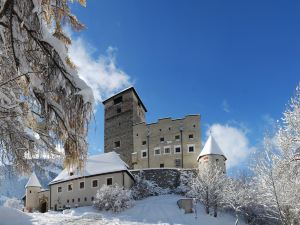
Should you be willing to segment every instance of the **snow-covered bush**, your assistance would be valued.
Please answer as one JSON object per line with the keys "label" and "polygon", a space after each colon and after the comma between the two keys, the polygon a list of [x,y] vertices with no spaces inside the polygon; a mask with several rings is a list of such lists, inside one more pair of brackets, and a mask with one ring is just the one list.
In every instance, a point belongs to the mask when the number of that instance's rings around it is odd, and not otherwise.
{"label": "snow-covered bush", "polygon": [[22,203],[19,199],[13,198],[8,198],[3,205],[5,207],[14,208],[20,210],[23,208],[23,204]]}
{"label": "snow-covered bush", "polygon": [[164,189],[158,186],[154,181],[146,180],[142,171],[139,174],[135,175],[134,176],[135,180],[135,184],[133,186],[131,190],[133,199],[138,200],[140,200],[146,198],[150,196],[154,196],[166,194],[170,193],[170,190],[168,189]]}
{"label": "snow-covered bush", "polygon": [[108,211],[110,210],[114,212],[119,212],[129,208],[133,206],[133,201],[132,197],[131,192],[130,190],[123,189],[123,188],[117,185],[110,186],[104,185],[98,190],[96,195],[96,199],[94,202],[94,206],[100,210],[104,210]]}
{"label": "snow-covered bush", "polygon": [[194,177],[195,177],[195,173],[193,171],[183,170],[181,171],[180,172],[180,182],[179,186],[175,189],[175,192],[176,194],[185,195],[191,190],[191,183]]}

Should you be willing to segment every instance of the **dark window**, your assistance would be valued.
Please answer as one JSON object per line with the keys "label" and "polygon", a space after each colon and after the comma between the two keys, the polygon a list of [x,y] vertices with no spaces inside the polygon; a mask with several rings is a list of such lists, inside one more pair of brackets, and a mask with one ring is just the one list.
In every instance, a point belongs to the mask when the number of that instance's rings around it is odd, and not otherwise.
{"label": "dark window", "polygon": [[69,203],[69,199],[68,198],[67,203]]}
{"label": "dark window", "polygon": [[194,152],[194,146],[189,146],[188,151],[190,152]]}
{"label": "dark window", "polygon": [[80,182],[80,189],[83,189],[84,187],[84,182]]}
{"label": "dark window", "polygon": [[144,141],[146,140],[142,141],[142,145],[146,145],[146,141]]}
{"label": "dark window", "polygon": [[73,176],[74,174],[74,172],[70,172],[70,176]]}
{"label": "dark window", "polygon": [[189,139],[193,139],[193,134],[189,134]]}
{"label": "dark window", "polygon": [[138,136],[138,133],[135,135]]}
{"label": "dark window", "polygon": [[162,129],[159,129],[159,131],[162,131]]}
{"label": "dark window", "polygon": [[62,192],[62,187],[58,187],[58,192]]}
{"label": "dark window", "polygon": [[112,178],[107,178],[107,185],[112,185]]}
{"label": "dark window", "polygon": [[122,96],[118,97],[114,99],[114,104],[116,104],[121,103],[123,99],[122,100]]}
{"label": "dark window", "polygon": [[160,168],[164,168],[164,164],[160,164]]}
{"label": "dark window", "polygon": [[161,137],[160,140],[160,142],[164,142],[164,137]]}
{"label": "dark window", "polygon": [[179,147],[175,147],[175,153],[180,153],[181,152],[181,148]]}
{"label": "dark window", "polygon": [[68,187],[68,191],[72,191],[73,187],[72,189],[72,184],[69,184]]}
{"label": "dark window", "polygon": [[84,201],[87,201],[87,197],[86,198],[85,196]]}
{"label": "dark window", "polygon": [[147,153],[148,152],[144,151],[142,153],[142,158],[146,158],[147,157]]}
{"label": "dark window", "polygon": [[170,127],[167,129],[171,130],[171,127]]}
{"label": "dark window", "polygon": [[170,154],[170,148],[168,147],[164,149],[164,153],[166,154]]}
{"label": "dark window", "polygon": [[92,183],[92,187],[97,187],[98,185],[98,180],[93,180]]}
{"label": "dark window", "polygon": [[176,135],[175,138],[175,140],[179,140],[180,139],[180,135]]}
{"label": "dark window", "polygon": [[175,165],[176,167],[180,167],[181,164],[181,160],[179,159],[175,159]]}
{"label": "dark window", "polygon": [[74,199],[72,199],[73,204],[74,203]]}
{"label": "dark window", "polygon": [[194,129],[196,126],[197,125],[193,125]]}
{"label": "dark window", "polygon": [[78,198],[78,202],[80,202],[80,198]]}
{"label": "dark window", "polygon": [[120,146],[120,141],[116,141],[115,143],[114,141],[114,146],[115,148],[119,148]]}
{"label": "dark window", "polygon": [[31,194],[31,189],[30,192]]}
{"label": "dark window", "polygon": [[121,107],[118,106],[116,110],[116,111],[118,114],[122,112],[122,111]]}
{"label": "dark window", "polygon": [[216,159],[216,162],[220,161],[218,160],[220,159]]}
{"label": "dark window", "polygon": [[160,149],[155,149],[154,152],[155,155],[160,155]]}
{"label": "dark window", "polygon": [[94,201],[94,197],[91,197],[91,201]]}

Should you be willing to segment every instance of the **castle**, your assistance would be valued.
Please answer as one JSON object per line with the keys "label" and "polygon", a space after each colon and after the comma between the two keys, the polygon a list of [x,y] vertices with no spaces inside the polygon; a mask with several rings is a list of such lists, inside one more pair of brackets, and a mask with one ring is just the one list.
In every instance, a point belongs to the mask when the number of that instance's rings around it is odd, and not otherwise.
{"label": "castle", "polygon": [[147,169],[153,169],[155,174],[158,168],[171,169],[175,170],[184,169],[202,169],[206,167],[219,167],[225,174],[226,170],[226,157],[212,135],[209,136],[202,151],[200,151],[201,147],[200,130],[200,115],[188,115],[180,119],[162,118],[155,123],[147,124],[145,120],[145,115],[147,110],[136,91],[134,87],[130,87],[103,101],[104,109],[104,154],[96,155],[88,157],[83,169],[76,167],[65,169],[53,180],[49,184],[49,189],[43,189],[34,172],[25,187],[26,193],[24,197],[25,207],[27,211],[37,210],[44,212],[50,209],[55,210],[88,205],[92,205],[98,189],[103,185],[110,185],[117,184],[125,188],[130,188],[134,182],[133,171]]}

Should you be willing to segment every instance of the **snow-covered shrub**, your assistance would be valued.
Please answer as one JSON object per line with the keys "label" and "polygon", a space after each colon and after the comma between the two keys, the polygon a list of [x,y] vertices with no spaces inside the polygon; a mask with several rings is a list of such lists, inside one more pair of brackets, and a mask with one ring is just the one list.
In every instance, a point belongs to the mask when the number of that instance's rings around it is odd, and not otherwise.
{"label": "snow-covered shrub", "polygon": [[180,182],[179,186],[175,189],[175,192],[176,194],[185,195],[191,190],[191,183],[194,177],[195,177],[195,173],[191,171],[186,170],[182,170],[181,172],[180,170]]}
{"label": "snow-covered shrub", "polygon": [[135,182],[135,183],[131,189],[133,199],[138,200],[140,200],[146,198],[150,196],[154,196],[166,194],[170,193],[170,190],[168,189],[164,189],[158,186],[154,181],[146,180],[142,171],[139,174],[135,175],[134,174]]}
{"label": "snow-covered shrub", "polygon": [[22,203],[19,199],[13,198],[8,198],[3,205],[5,207],[14,208],[20,210],[23,208],[23,204]]}
{"label": "snow-covered shrub", "polygon": [[96,199],[94,202],[94,206],[100,210],[106,210],[106,211],[110,210],[114,212],[119,212],[129,208],[133,206],[133,201],[132,197],[131,192],[130,190],[123,189],[123,188],[117,185],[110,186],[104,185],[98,190],[96,195]]}

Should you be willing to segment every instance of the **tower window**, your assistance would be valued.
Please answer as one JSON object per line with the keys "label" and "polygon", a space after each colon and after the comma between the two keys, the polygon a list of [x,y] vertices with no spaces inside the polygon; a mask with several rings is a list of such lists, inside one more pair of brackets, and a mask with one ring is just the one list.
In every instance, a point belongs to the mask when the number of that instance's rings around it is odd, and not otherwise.
{"label": "tower window", "polygon": [[119,148],[120,146],[120,141],[116,141],[115,143],[114,141],[114,146],[115,148]]}
{"label": "tower window", "polygon": [[193,139],[194,138],[193,134],[189,134],[189,139]]}
{"label": "tower window", "polygon": [[144,141],[146,140],[142,141],[142,145],[146,145],[146,141]]}
{"label": "tower window", "polygon": [[122,96],[118,97],[114,99],[114,104],[117,104],[122,102],[123,100]]}
{"label": "tower window", "polygon": [[161,137],[160,140],[160,142],[164,142],[164,137]]}
{"label": "tower window", "polygon": [[108,187],[110,185],[112,185],[112,181],[113,183],[112,178],[107,178],[107,183]]}
{"label": "tower window", "polygon": [[117,107],[116,111],[118,114],[122,112],[122,111],[121,107]]}
{"label": "tower window", "polygon": [[180,139],[180,135],[176,135],[175,138],[176,141],[179,141]]}

